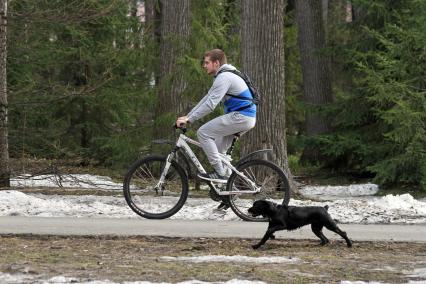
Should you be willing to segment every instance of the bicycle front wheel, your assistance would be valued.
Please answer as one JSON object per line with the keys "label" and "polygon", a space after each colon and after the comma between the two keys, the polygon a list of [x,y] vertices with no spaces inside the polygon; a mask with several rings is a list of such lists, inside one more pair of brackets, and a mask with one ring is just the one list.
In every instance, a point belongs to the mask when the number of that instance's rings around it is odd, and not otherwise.
{"label": "bicycle front wheel", "polygon": [[234,172],[228,180],[227,187],[227,191],[239,191],[239,193],[230,195],[230,205],[235,214],[244,220],[249,221],[267,221],[267,219],[261,216],[253,217],[247,210],[252,206],[254,201],[259,200],[267,200],[282,204],[288,204],[290,199],[290,191],[288,179],[282,169],[270,161],[257,159],[248,161],[237,167],[238,171],[243,173],[246,177],[256,184],[257,187],[260,187],[260,192],[256,193],[252,193],[253,190],[246,179],[238,175]]}
{"label": "bicycle front wheel", "polygon": [[123,188],[125,198],[127,203],[132,210],[139,215],[145,218],[152,219],[162,219],[170,217],[179,211],[186,201],[188,194],[188,180],[185,171],[173,160],[171,164],[163,184],[161,185],[158,184],[166,162],[166,157],[153,155],[137,161],[131,166],[125,177]]}

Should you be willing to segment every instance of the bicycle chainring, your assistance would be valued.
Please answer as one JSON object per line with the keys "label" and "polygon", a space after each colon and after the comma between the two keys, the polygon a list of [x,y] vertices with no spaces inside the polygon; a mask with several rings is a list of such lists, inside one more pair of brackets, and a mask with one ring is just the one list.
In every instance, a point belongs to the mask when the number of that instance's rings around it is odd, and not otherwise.
{"label": "bicycle chainring", "polygon": [[209,195],[212,200],[217,202],[222,201],[221,196],[217,194],[215,190],[212,188],[210,188],[209,193]]}

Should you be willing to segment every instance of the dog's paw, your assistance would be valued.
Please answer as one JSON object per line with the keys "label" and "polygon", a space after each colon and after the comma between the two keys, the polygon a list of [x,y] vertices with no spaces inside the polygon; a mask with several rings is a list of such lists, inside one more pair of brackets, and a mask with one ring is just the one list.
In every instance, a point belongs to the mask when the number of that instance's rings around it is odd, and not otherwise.
{"label": "dog's paw", "polygon": [[275,235],[272,234],[270,237],[271,240],[275,240],[276,239]]}
{"label": "dog's paw", "polygon": [[254,244],[256,245],[252,245],[253,250],[254,249],[257,249],[262,245],[258,244]]}

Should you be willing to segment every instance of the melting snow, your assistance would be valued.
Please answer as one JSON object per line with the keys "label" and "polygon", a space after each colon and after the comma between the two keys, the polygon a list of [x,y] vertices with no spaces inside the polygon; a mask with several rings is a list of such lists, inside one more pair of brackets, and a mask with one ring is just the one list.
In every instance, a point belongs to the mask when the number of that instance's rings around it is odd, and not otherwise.
{"label": "melting snow", "polygon": [[384,282],[368,281],[370,282],[360,281],[340,281],[340,284],[380,284]]}
{"label": "melting snow", "polygon": [[26,175],[21,175],[11,179],[10,183],[12,187],[60,187],[71,188],[90,189],[94,188],[105,189],[122,189],[122,184],[113,182],[110,177],[93,175],[85,174],[70,174],[68,175],[40,175],[36,176]]}
{"label": "melting snow", "polygon": [[366,183],[368,184],[354,184],[346,186],[306,186],[301,189],[301,193],[307,196],[334,196],[347,197],[364,196],[373,195],[377,193],[379,189],[377,184]]}
{"label": "melting snow", "polygon": [[[139,218],[128,206],[123,197],[86,195],[80,196],[68,195],[64,196],[36,194],[28,194],[13,190],[0,191],[0,216],[28,216],[51,217],[96,217],[127,218]],[[382,197],[374,197],[351,199],[345,199],[329,201],[291,200],[289,205],[304,206],[322,206],[329,205],[329,211],[332,217],[340,223],[360,223],[364,224],[385,223],[406,223],[410,224],[421,223],[426,223],[426,202],[418,201],[408,194],[401,195],[389,195]],[[241,220],[230,210],[220,213],[214,211],[218,203],[206,198],[189,198],[182,209],[171,218],[174,219],[205,220]]]}
{"label": "melting snow", "polygon": [[179,261],[199,263],[208,262],[230,262],[257,263],[261,264],[270,263],[285,263],[296,262],[300,260],[298,258],[280,257],[253,257],[237,255],[230,256],[220,255],[208,255],[204,256],[188,257],[182,256],[176,257],[166,256],[160,257],[160,260],[169,261]]}
{"label": "melting snow", "polygon": [[[56,276],[46,280],[36,279],[41,277],[38,275],[13,274],[4,273],[0,272],[0,283],[5,284],[20,284],[24,283],[39,284],[56,284],[61,283],[68,284],[66,283],[87,284],[117,284],[119,283],[108,280],[85,280],[72,277]],[[234,279],[224,282],[214,282],[214,284],[265,284],[265,282],[261,281],[256,281],[236,279]],[[167,282],[161,282],[139,281],[126,281],[124,282],[119,282],[122,284],[170,284]],[[176,283],[177,284],[213,284],[212,282],[207,282],[196,280],[189,280],[185,281]]]}
{"label": "melting snow", "polygon": [[[379,197],[371,196],[379,190],[376,184],[361,184],[359,185],[337,186],[311,186],[303,188],[302,192],[308,196],[322,197],[327,196],[326,200],[322,199],[318,201],[291,199],[290,205],[303,206],[322,206],[329,205],[329,211],[333,218],[342,223],[361,223],[365,224],[382,223],[426,223],[426,200],[417,200],[408,194]],[[55,195],[46,195],[33,193],[29,194],[23,193],[17,190],[0,191],[0,216],[18,215],[23,216],[58,217],[90,217],[139,218],[127,205],[123,197],[84,195],[80,196],[70,195],[63,196]],[[115,190],[120,194],[122,185],[114,182],[108,177],[89,175],[65,175],[60,178],[54,175],[46,175],[37,177],[23,176],[12,179],[12,186],[19,187],[56,187],[60,184],[65,187],[82,189],[93,188],[108,190]],[[222,213],[214,212],[217,203],[207,198],[189,198],[184,206],[172,219],[217,220],[240,220],[230,209]]]}

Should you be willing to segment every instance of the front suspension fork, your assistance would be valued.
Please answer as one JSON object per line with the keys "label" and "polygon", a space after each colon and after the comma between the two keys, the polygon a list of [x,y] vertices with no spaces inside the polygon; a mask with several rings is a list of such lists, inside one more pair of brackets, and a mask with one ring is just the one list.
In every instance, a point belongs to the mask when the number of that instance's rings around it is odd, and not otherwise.
{"label": "front suspension fork", "polygon": [[155,187],[158,191],[158,189],[162,189],[163,183],[164,185],[165,179],[166,177],[173,159],[176,153],[176,150],[174,150],[167,156],[165,165],[160,177],[160,178],[156,186]]}

